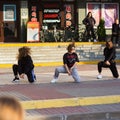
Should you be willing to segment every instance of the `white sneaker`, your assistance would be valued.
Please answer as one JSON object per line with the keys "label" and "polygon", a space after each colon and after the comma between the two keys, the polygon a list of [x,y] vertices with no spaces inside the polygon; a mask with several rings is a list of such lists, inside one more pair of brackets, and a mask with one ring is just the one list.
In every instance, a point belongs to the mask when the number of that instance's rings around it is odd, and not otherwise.
{"label": "white sneaker", "polygon": [[59,79],[54,79],[50,82],[52,83],[56,83],[58,80]]}
{"label": "white sneaker", "polygon": [[97,77],[97,79],[102,79],[102,75],[100,73]]}
{"label": "white sneaker", "polygon": [[94,42],[97,42],[96,38],[95,40],[94,38]]}

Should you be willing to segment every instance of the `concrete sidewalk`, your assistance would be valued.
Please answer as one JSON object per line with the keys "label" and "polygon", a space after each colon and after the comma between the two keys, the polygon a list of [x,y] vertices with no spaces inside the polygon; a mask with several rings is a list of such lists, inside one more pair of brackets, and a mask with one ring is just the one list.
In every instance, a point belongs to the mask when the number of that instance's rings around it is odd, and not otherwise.
{"label": "concrete sidewalk", "polygon": [[[97,74],[97,66],[95,65],[79,65],[78,68],[79,73],[81,77],[81,82],[79,83],[74,83],[72,77],[67,75],[68,74],[60,74],[58,83],[52,84],[49,82],[52,80],[55,68],[55,66],[53,67],[35,67],[35,72],[37,77],[37,81],[33,84],[28,83],[26,76],[25,79],[15,83],[11,82],[13,78],[13,76],[11,68],[0,68],[0,73],[1,77],[0,82],[0,95],[8,95],[13,96],[19,99],[21,102],[26,111],[26,119],[37,120],[41,119],[44,120],[79,120],[83,118],[85,119],[91,118],[92,120],[95,119],[95,115],[97,115],[97,120],[99,116],[99,118],[108,119],[112,117],[116,120],[119,118],[120,119],[120,85],[120,80],[118,79],[114,79],[109,69],[103,69],[103,79],[100,80],[96,79]],[[120,71],[120,65],[117,65],[118,69],[119,73]]]}

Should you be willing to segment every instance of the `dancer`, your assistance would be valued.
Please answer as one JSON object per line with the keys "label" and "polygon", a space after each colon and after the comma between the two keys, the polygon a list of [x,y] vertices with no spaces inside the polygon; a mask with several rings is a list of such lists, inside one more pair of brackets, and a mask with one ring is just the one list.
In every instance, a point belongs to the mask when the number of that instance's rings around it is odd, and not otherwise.
{"label": "dancer", "polygon": [[115,46],[114,48],[113,44],[111,40],[108,40],[106,43],[106,47],[104,49],[104,54],[105,58],[104,61],[100,61],[98,64],[98,71],[99,75],[96,77],[99,79],[103,78],[102,77],[101,73],[102,71],[102,67],[109,68],[110,69],[112,73],[114,78],[118,78],[119,76],[118,71],[116,66],[115,57],[116,59],[116,55]]}
{"label": "dancer", "polygon": [[13,72],[15,77],[13,80],[13,83],[15,81],[19,81],[19,77],[24,79],[24,75],[26,74],[29,82],[31,83],[35,81],[36,79],[36,77],[34,73],[34,66],[31,56],[30,57],[31,51],[29,50],[32,50],[28,47],[24,46],[24,47],[19,48],[18,52],[19,52],[17,59],[18,59],[18,65],[16,64],[14,64],[12,68],[13,68]]}
{"label": "dancer", "polygon": [[75,52],[75,48],[74,44],[69,44],[67,48],[68,52],[63,55],[63,63],[64,65],[60,67],[58,67],[55,69],[54,78],[51,82],[52,83],[54,83],[58,81],[59,72],[60,73],[67,73],[67,74],[72,76],[75,81],[75,82],[79,83],[80,81],[80,77],[77,70],[76,66],[76,62],[80,62],[79,61],[77,54]]}

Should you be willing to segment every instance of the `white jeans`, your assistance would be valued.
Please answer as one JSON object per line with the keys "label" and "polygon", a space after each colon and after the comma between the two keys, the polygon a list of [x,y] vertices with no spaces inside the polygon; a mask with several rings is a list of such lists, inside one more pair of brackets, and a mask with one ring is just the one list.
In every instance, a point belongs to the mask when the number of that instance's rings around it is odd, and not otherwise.
{"label": "white jeans", "polygon": [[[57,79],[59,77],[59,73],[67,73],[66,68],[63,66],[59,67],[58,66],[55,70],[54,78]],[[80,82],[80,77],[76,68],[73,68],[72,71],[71,76],[72,74],[72,76],[75,81],[76,82]]]}

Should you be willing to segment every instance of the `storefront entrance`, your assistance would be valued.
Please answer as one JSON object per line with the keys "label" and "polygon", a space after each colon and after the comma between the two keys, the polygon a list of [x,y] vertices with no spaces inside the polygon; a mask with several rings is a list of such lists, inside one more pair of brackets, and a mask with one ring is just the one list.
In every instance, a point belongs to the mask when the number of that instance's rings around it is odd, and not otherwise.
{"label": "storefront entrance", "polygon": [[5,0],[7,1],[3,0],[1,1],[0,2],[0,42],[19,42],[19,27],[20,29],[19,22],[20,19],[19,18],[19,7],[18,3],[20,2],[16,1],[12,0],[13,1]]}

